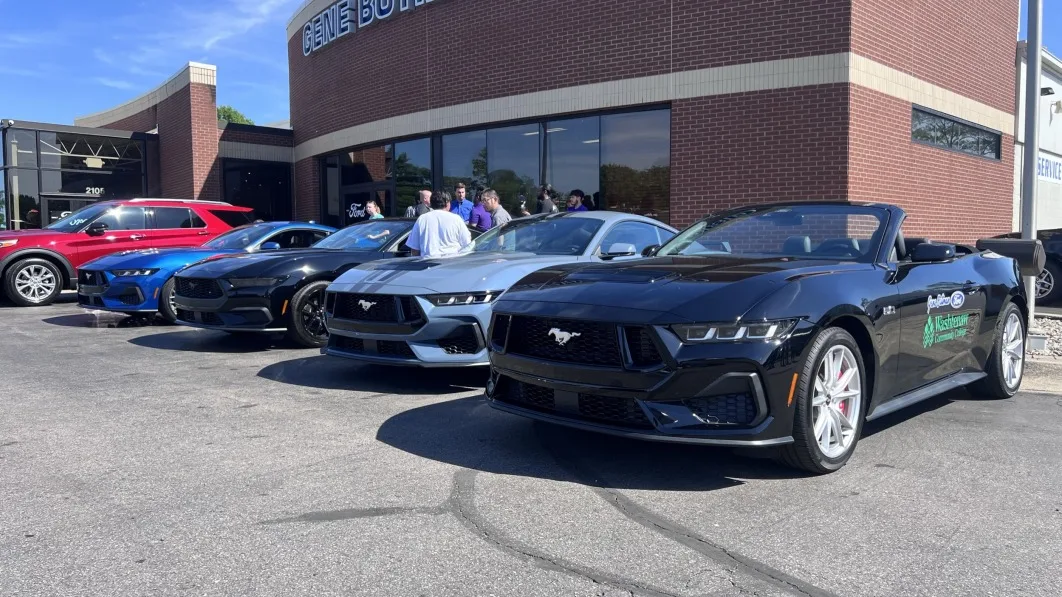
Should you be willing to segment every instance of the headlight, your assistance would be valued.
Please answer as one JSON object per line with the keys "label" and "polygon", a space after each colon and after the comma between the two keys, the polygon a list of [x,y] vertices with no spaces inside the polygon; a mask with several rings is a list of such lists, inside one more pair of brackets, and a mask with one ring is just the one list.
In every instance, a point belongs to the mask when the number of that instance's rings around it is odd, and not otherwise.
{"label": "headlight", "polygon": [[744,324],[676,324],[671,326],[672,331],[678,336],[683,343],[691,344],[717,342],[746,341],[765,341],[776,340],[786,337],[793,329],[799,320],[795,319],[788,319]]}
{"label": "headlight", "polygon": [[226,280],[233,288],[269,287],[279,283],[285,280],[286,276],[284,277],[254,278],[233,278]]}
{"label": "headlight", "polygon": [[458,306],[465,305],[484,304],[493,302],[504,291],[488,291],[486,292],[447,294],[431,295],[424,297],[436,306]]}
{"label": "headlight", "polygon": [[11,247],[17,245],[18,239],[12,239],[10,240],[0,240],[0,248],[6,248]]}
{"label": "headlight", "polygon": [[156,269],[139,269],[117,270],[112,270],[112,275],[116,277],[123,277],[146,276],[152,275],[160,270]]}

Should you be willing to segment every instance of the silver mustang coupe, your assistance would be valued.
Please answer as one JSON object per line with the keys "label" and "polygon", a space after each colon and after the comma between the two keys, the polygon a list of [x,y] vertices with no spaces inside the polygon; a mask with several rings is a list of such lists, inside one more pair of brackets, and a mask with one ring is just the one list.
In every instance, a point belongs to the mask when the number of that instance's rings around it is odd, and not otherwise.
{"label": "silver mustang coupe", "polygon": [[330,338],[323,354],[377,363],[431,367],[489,365],[485,336],[489,327],[492,304],[497,297],[525,275],[542,268],[567,263],[638,259],[651,247],[662,245],[678,232],[657,220],[633,214],[604,211],[587,211],[532,216],[513,220],[480,236],[462,254],[440,258],[408,258],[369,263],[347,271],[326,288],[325,315]]}

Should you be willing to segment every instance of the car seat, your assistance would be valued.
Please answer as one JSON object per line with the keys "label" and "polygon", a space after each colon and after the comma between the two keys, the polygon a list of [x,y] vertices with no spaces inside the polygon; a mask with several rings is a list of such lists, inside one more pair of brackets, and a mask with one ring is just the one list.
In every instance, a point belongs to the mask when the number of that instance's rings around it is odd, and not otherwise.
{"label": "car seat", "polygon": [[783,242],[782,252],[787,255],[798,254],[808,254],[811,250],[811,241],[809,236],[790,236]]}

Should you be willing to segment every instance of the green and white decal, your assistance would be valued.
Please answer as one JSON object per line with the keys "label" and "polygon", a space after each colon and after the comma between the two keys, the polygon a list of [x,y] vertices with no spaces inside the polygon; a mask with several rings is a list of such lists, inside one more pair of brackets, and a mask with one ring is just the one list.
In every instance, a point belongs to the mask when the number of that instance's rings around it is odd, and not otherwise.
{"label": "green and white decal", "polygon": [[968,337],[976,321],[977,311],[970,311],[943,315],[929,315],[924,327],[923,338],[923,348],[928,348],[938,344],[949,342]]}

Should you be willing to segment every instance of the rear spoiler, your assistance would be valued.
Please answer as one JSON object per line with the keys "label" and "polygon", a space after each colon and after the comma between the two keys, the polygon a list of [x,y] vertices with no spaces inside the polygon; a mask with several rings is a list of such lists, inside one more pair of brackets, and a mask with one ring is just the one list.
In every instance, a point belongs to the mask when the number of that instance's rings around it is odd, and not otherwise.
{"label": "rear spoiler", "polygon": [[976,248],[981,251],[990,251],[1016,260],[1021,274],[1025,276],[1038,276],[1044,268],[1046,261],[1046,254],[1041,241],[1037,239],[991,238],[977,240]]}

